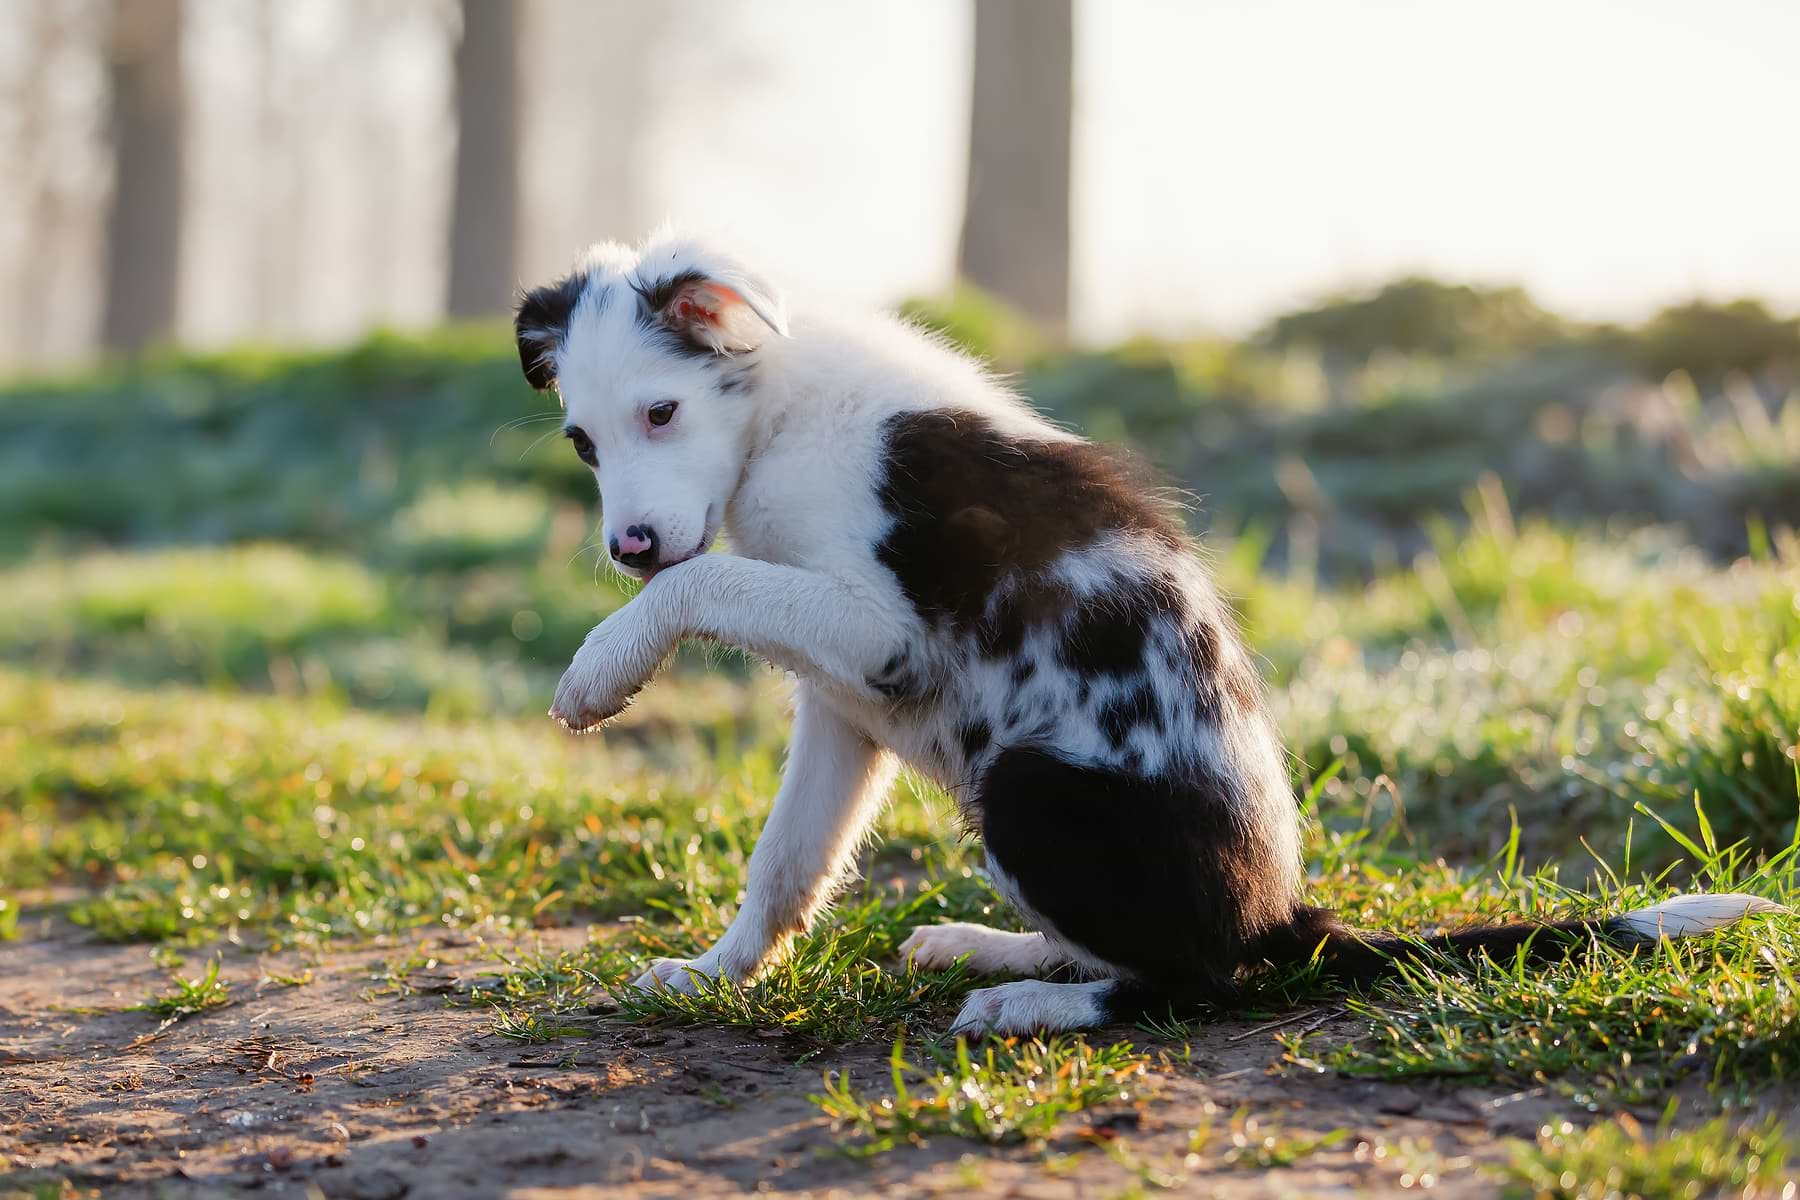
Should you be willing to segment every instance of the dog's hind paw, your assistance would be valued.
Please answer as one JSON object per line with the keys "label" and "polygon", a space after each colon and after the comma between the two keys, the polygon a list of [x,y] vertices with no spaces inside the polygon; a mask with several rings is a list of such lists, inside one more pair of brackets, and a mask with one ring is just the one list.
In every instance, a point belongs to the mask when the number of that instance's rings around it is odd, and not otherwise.
{"label": "dog's hind paw", "polygon": [[1065,961],[1064,956],[1052,949],[1043,934],[1008,932],[962,921],[916,927],[899,948],[900,959],[924,969],[946,969],[967,955],[968,970],[977,974],[1037,974]]}
{"label": "dog's hind paw", "polygon": [[1113,979],[1081,983],[1055,983],[1027,980],[971,991],[949,1032],[956,1035],[978,1036],[982,1034],[1018,1035],[1086,1028],[1104,1024],[1108,1019],[1106,999],[1117,985]]}

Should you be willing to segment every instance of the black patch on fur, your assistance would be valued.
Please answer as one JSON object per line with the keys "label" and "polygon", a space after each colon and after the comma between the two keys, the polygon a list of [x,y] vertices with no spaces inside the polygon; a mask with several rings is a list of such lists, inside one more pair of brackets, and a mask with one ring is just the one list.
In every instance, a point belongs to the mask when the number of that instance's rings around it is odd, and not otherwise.
{"label": "black patch on fur", "polygon": [[1067,551],[1120,532],[1147,532],[1174,549],[1183,545],[1183,532],[1174,517],[1151,499],[1126,460],[1088,442],[1005,437],[979,414],[935,410],[889,417],[880,499],[895,522],[874,551],[924,618],[962,631],[979,626],[1000,583],[1011,578],[1019,584],[983,635],[983,650],[1000,656],[1015,651],[1026,629],[1060,608],[1061,597],[1043,597],[1043,582],[1031,578]]}
{"label": "black patch on fur", "polygon": [[978,718],[963,726],[960,732],[960,739],[964,755],[965,761],[972,759],[986,749],[991,740],[991,729],[987,721]]}
{"label": "black patch on fur", "polygon": [[1279,966],[1309,961],[1317,952],[1324,976],[1363,987],[1392,972],[1395,961],[1414,958],[1421,949],[1466,958],[1484,954],[1501,966],[1509,966],[1522,953],[1529,964],[1564,960],[1573,948],[1592,940],[1610,938],[1614,931],[1609,918],[1576,919],[1553,922],[1522,922],[1469,928],[1414,937],[1390,932],[1352,931],[1329,909],[1300,905],[1289,922],[1266,931],[1251,949],[1256,958]]}
{"label": "black patch on fur", "polygon": [[1074,597],[1059,582],[1038,578],[1016,586],[1009,586],[999,598],[991,603],[974,628],[977,649],[983,656],[992,659],[1009,658],[1022,650],[1027,632],[1034,627],[1050,623],[1075,603]]}
{"label": "black patch on fur", "polygon": [[913,670],[909,655],[902,649],[891,655],[877,672],[868,676],[865,681],[870,689],[890,700],[898,700],[917,695],[923,691],[923,682],[917,672]]}
{"label": "black patch on fur", "polygon": [[1065,666],[1086,676],[1124,676],[1142,670],[1144,648],[1154,614],[1142,604],[1134,602],[1120,603],[1110,596],[1082,603],[1070,620],[1058,656]]}
{"label": "black patch on fur", "polygon": [[1234,707],[1240,710],[1260,710],[1263,702],[1261,684],[1244,654],[1236,654],[1230,663],[1224,662],[1223,645],[1235,633],[1204,616],[1183,635],[1184,648],[1192,667],[1193,704],[1195,716],[1203,722],[1217,723],[1228,708]]}
{"label": "black patch on fur", "polygon": [[1085,600],[1076,610],[1066,628],[1058,657],[1068,668],[1084,675],[1124,677],[1143,669],[1145,652],[1152,630],[1161,625],[1181,626],[1186,620],[1186,602],[1180,589],[1171,579],[1155,578],[1143,581],[1120,579],[1117,592]]}
{"label": "black patch on fur", "polygon": [[641,302],[638,318],[639,324],[647,327],[660,323],[663,318],[663,311],[681,290],[688,285],[706,282],[708,278],[702,271],[687,269],[655,281],[631,280],[630,285],[640,298]]}
{"label": "black patch on fur", "polygon": [[1099,726],[1114,749],[1123,748],[1133,730],[1140,725],[1150,726],[1157,734],[1162,732],[1164,723],[1154,690],[1146,683],[1139,684],[1102,705],[1098,717]]}
{"label": "black patch on fur", "polygon": [[[555,383],[554,356],[567,336],[569,323],[574,309],[581,299],[591,278],[587,273],[577,271],[546,285],[521,293],[515,307],[515,337],[524,375],[533,388],[541,392]],[[606,294],[603,290],[596,302],[603,303]]]}
{"label": "black patch on fur", "polygon": [[1005,749],[978,781],[977,800],[983,839],[992,862],[1016,881],[1025,904],[1047,922],[1047,931],[1128,972],[1150,989],[1193,1001],[1229,999],[1235,972],[1271,925],[1290,921],[1294,905],[1274,846],[1258,838],[1237,816],[1241,803],[1224,780],[1203,772],[1149,776],[1068,762],[1045,750]]}
{"label": "black patch on fur", "polygon": [[1010,670],[1010,681],[1015,688],[1022,687],[1032,678],[1035,673],[1037,665],[1035,659],[1028,656],[1022,656],[1014,661]]}

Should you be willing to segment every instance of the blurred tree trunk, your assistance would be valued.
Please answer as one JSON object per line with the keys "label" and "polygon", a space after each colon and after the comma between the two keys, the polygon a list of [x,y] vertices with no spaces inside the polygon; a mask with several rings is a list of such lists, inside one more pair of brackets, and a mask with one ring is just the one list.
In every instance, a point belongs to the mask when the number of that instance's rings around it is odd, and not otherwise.
{"label": "blurred tree trunk", "polygon": [[1023,310],[1059,335],[1067,328],[1070,246],[1070,157],[1073,59],[1072,0],[975,0],[975,37],[968,179],[959,268],[963,277]]}
{"label": "blurred tree trunk", "polygon": [[111,130],[115,168],[114,186],[107,231],[106,288],[101,333],[108,346],[132,351],[174,332],[178,304],[183,187],[183,91],[181,46],[183,0],[115,0],[111,53]]}
{"label": "blurred tree trunk", "polygon": [[29,18],[15,12],[12,18],[28,25],[25,35],[32,52],[25,55],[17,92],[5,98],[17,116],[13,138],[5,148],[23,204],[24,233],[17,262],[19,288],[12,317],[0,332],[7,340],[7,358],[39,355],[51,332],[47,299],[55,285],[56,256],[42,252],[59,217],[56,191],[47,181],[45,166],[54,150],[47,90],[50,64],[56,60],[63,31],[48,0],[41,0],[27,9]]}
{"label": "blurred tree trunk", "polygon": [[455,317],[483,316],[507,310],[518,282],[516,266],[519,118],[517,55],[519,17],[513,0],[462,0],[463,33],[456,55],[456,111],[458,136],[452,204],[448,312]]}
{"label": "blurred tree trunk", "polygon": [[296,277],[282,269],[283,258],[293,253],[294,245],[278,231],[300,227],[292,219],[292,190],[281,187],[291,178],[284,157],[289,148],[289,134],[280,90],[283,68],[275,0],[255,0],[250,16],[254,49],[254,128],[257,145],[247,149],[255,162],[253,211],[247,215],[254,227],[252,278],[253,302],[251,329],[264,338],[281,328],[292,311]]}

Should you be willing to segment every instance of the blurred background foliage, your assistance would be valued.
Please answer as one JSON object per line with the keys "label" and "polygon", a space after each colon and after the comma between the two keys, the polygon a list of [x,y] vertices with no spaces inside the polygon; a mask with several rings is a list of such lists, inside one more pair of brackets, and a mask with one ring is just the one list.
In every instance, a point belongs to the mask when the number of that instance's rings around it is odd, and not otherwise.
{"label": "blurred background foliage", "polygon": [[[1565,854],[1573,831],[1616,852],[1635,803],[1685,806],[1702,789],[1723,835],[1777,848],[1794,832],[1796,730],[1800,728],[1800,555],[1787,531],[1800,519],[1799,341],[1756,305],[1680,306],[1633,328],[1586,329],[1546,314],[1523,295],[1412,280],[1275,319],[1259,336],[1072,350],[1002,303],[971,288],[905,306],[909,316],[997,365],[1056,420],[1143,451],[1179,486],[1268,668],[1302,783],[1335,762],[1325,812],[1356,827],[1398,821],[1448,853],[1483,853],[1504,838],[1513,810],[1531,816],[1527,844]],[[557,404],[523,385],[506,328],[481,322],[419,335],[378,334],[343,352],[164,353],[0,390],[0,508],[5,512],[0,657],[33,674],[92,674],[147,688],[181,683],[460,718],[537,712],[571,650],[601,614],[624,599],[593,546],[592,479],[558,437]],[[745,681],[753,668],[730,656],[705,668]]]}

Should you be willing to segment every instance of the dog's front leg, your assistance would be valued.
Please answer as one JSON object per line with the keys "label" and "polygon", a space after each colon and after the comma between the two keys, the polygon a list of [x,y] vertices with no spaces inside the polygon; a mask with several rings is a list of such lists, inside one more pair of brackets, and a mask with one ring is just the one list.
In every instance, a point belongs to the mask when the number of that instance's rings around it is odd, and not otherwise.
{"label": "dog's front leg", "polygon": [[785,774],[770,817],[750,859],[745,900],[735,920],[714,947],[693,960],[659,959],[635,981],[638,988],[693,991],[697,976],[744,981],[785,952],[793,936],[805,930],[851,867],[857,850],[897,770],[893,757],[870,742],[803,684],[800,694]]}
{"label": "dog's front leg", "polygon": [[723,554],[706,554],[665,570],[646,585],[645,596],[657,590],[674,612],[683,635],[707,637],[747,651],[809,679],[829,681],[840,688],[875,699],[881,697],[870,681],[885,662],[920,639],[916,613],[895,588],[891,595],[865,582],[860,584],[815,570]]}
{"label": "dog's front leg", "polygon": [[592,630],[560,682],[551,715],[575,731],[596,727],[621,712],[683,637],[703,636],[743,649],[806,677],[829,681],[842,688],[877,698],[870,676],[917,636],[902,613],[884,608],[882,599],[817,571],[723,554],[706,554],[658,572],[633,600]]}

